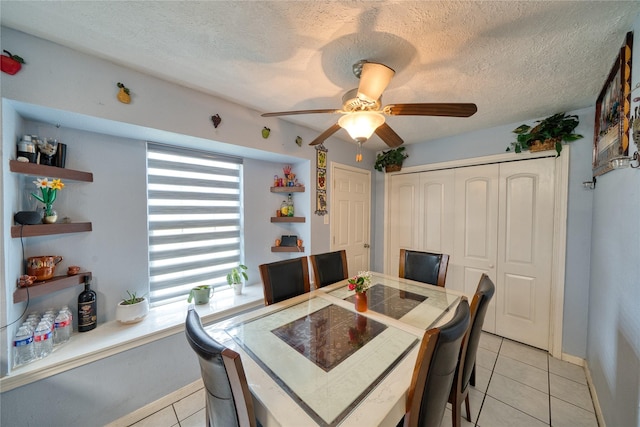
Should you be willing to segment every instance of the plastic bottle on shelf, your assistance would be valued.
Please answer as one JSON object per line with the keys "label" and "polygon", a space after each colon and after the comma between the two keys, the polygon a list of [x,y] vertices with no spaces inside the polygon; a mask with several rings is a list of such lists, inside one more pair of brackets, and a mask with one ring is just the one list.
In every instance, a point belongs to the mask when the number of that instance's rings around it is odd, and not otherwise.
{"label": "plastic bottle on shelf", "polygon": [[34,333],[34,351],[36,359],[43,358],[47,356],[52,352],[53,348],[53,338],[50,325],[47,321],[43,319],[38,325]]}
{"label": "plastic bottle on shelf", "polygon": [[71,328],[69,316],[64,310],[60,310],[60,311],[56,317],[54,325],[55,325],[54,331],[53,342],[54,346],[62,344],[68,341],[70,337],[70,332]]}
{"label": "plastic bottle on shelf", "polygon": [[62,307],[62,311],[65,311],[69,317],[69,334],[71,335],[73,331],[73,314],[72,312],[67,305],[65,305]]}
{"label": "plastic bottle on shelf", "polygon": [[33,331],[28,324],[24,324],[19,327],[14,338],[13,345],[13,366],[14,368],[18,366],[23,365],[32,361],[35,359],[34,346],[34,335]]}
{"label": "plastic bottle on shelf", "polygon": [[293,202],[292,195],[291,193],[288,194],[287,205],[287,216],[292,217],[294,216],[294,206]]}

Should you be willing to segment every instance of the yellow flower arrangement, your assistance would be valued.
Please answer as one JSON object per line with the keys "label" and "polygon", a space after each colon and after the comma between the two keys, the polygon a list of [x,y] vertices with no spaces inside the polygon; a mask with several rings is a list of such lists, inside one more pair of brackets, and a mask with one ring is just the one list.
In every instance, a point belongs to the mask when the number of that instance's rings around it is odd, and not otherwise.
{"label": "yellow flower arrangement", "polygon": [[41,202],[45,204],[45,216],[49,216],[53,215],[53,211],[52,207],[57,197],[57,191],[64,189],[64,183],[59,179],[54,179],[50,181],[48,178],[38,178],[37,180],[32,182],[41,190],[41,196],[31,192],[31,195]]}

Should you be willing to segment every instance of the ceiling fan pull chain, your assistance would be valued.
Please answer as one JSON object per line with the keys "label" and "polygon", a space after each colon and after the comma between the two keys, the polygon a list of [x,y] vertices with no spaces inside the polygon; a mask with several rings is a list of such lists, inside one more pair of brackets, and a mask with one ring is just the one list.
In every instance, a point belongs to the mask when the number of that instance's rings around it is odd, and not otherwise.
{"label": "ceiling fan pull chain", "polygon": [[362,160],[362,142],[358,140],[357,145],[356,158],[356,162],[361,162]]}

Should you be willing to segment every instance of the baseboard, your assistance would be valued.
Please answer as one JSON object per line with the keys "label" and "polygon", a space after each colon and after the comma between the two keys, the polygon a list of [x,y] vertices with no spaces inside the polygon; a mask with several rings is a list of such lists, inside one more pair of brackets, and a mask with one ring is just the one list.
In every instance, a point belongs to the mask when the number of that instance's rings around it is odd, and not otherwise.
{"label": "baseboard", "polygon": [[596,391],[591,375],[588,365],[587,361],[585,359],[584,364],[585,373],[588,385],[590,391],[594,406],[594,408],[598,423],[599,427],[607,427],[601,410]]}
{"label": "baseboard", "polygon": [[561,360],[566,361],[573,364],[584,367],[586,366],[586,361],[583,359],[579,357],[572,355],[564,353],[562,353],[561,358]]}
{"label": "baseboard", "polygon": [[203,384],[202,379],[199,379],[184,387],[149,404],[108,424],[106,427],[124,427],[129,426],[147,417],[172,404],[190,395],[203,388]]}

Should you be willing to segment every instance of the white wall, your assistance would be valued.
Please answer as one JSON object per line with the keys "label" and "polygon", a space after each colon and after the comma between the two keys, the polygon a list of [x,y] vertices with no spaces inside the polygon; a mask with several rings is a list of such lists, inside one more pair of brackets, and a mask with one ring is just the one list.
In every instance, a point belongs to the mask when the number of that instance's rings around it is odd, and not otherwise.
{"label": "white wall", "polygon": [[[640,169],[613,170],[598,178],[597,187],[594,193],[589,304],[587,360],[607,426],[640,426],[640,310],[637,305],[640,300]],[[640,17],[634,24],[635,39],[633,52],[634,62],[632,69],[632,89],[640,80]],[[640,95],[637,89],[632,95],[632,100]],[[638,148],[631,143],[630,154]],[[639,102],[632,102],[632,112]]]}

